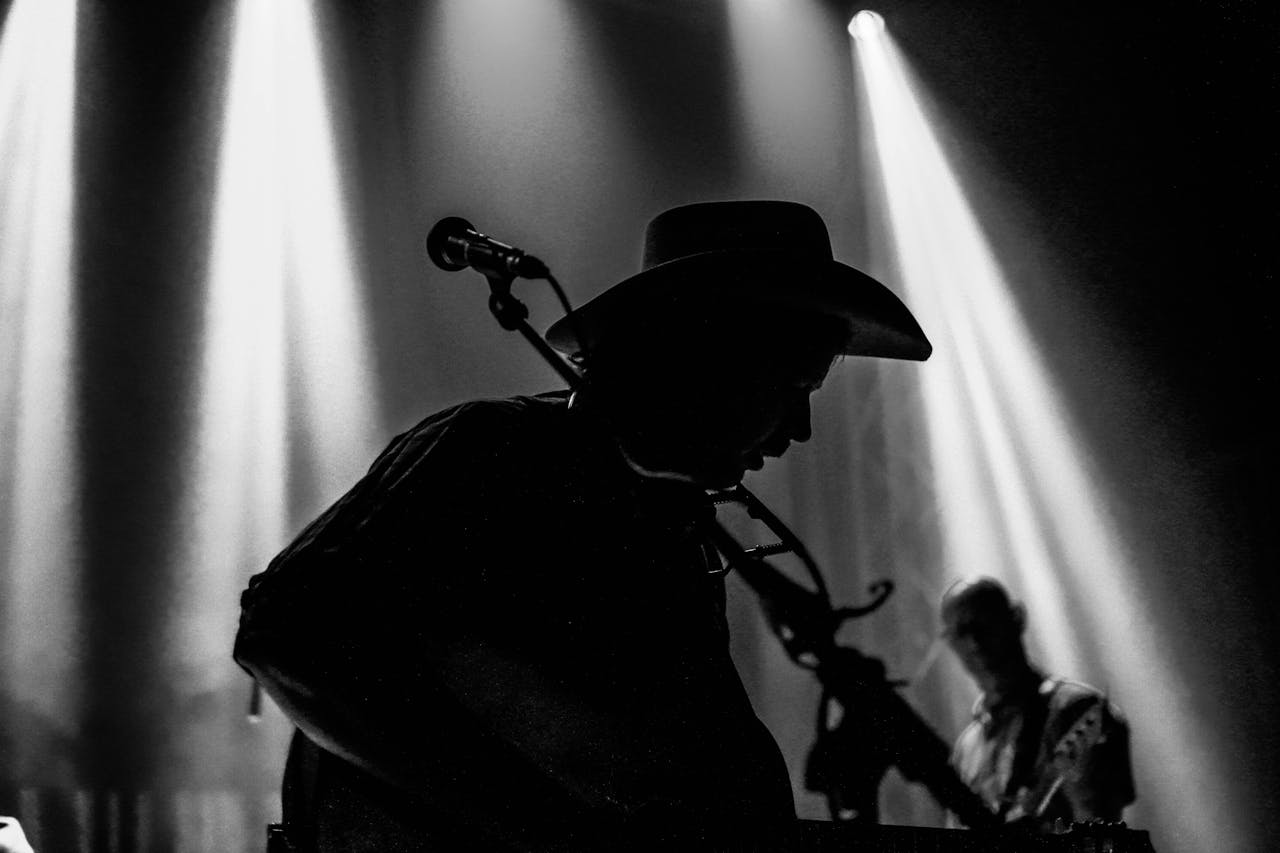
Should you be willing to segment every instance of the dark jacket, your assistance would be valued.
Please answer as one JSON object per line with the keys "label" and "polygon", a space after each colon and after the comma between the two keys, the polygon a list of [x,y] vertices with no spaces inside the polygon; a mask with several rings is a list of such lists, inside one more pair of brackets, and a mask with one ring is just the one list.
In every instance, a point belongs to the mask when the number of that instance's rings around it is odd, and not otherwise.
{"label": "dark jacket", "polygon": [[640,847],[674,839],[686,846],[726,847],[788,823],[794,814],[787,772],[775,743],[753,712],[728,654],[722,577],[708,573],[714,559],[697,527],[709,509],[701,489],[642,478],[631,471],[598,423],[559,394],[463,404],[432,416],[393,441],[356,486],[303,532],[246,590],[235,656],[299,726],[286,786],[286,817],[300,837],[315,838],[319,849],[574,849]]}

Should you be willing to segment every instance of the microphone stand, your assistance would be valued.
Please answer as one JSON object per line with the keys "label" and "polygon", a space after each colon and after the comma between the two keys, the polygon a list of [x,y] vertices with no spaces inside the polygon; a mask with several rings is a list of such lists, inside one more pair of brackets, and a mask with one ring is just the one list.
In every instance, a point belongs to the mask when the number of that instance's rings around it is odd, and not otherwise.
{"label": "microphone stand", "polygon": [[578,390],[582,383],[582,376],[560,357],[541,335],[528,324],[529,308],[511,293],[514,277],[493,272],[483,272],[490,288],[489,309],[504,330],[519,332],[568,384],[571,390]]}

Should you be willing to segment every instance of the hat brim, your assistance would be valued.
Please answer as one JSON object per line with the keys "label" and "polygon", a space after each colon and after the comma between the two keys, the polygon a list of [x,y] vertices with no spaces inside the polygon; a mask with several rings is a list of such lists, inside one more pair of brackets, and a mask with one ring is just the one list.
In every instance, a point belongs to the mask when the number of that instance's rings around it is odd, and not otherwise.
{"label": "hat brim", "polygon": [[883,284],[852,267],[833,260],[815,261],[780,250],[733,250],[694,254],[649,268],[614,285],[554,323],[545,333],[549,344],[570,355],[581,349],[574,327],[586,339],[581,342],[588,350],[617,331],[649,325],[660,333],[662,317],[693,312],[713,313],[729,299],[734,305],[757,304],[763,309],[783,307],[830,316],[842,321],[846,332],[841,352],[850,355],[923,361],[929,357],[933,348],[916,320],[899,298]]}

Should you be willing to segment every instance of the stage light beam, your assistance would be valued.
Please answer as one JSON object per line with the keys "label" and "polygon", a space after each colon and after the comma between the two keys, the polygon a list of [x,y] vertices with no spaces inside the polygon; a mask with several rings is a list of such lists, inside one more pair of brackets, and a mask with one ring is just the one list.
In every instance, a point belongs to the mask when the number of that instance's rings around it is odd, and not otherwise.
{"label": "stage light beam", "polygon": [[1198,777],[1216,792],[1227,789],[1229,776],[1217,763],[1203,723],[1192,717],[1180,699],[1186,689],[1168,654],[1176,634],[1155,619],[1163,595],[1143,582],[1137,553],[1110,516],[1105,472],[1097,469],[1049,375],[1038,347],[1016,310],[1010,285],[933,130],[908,69],[889,34],[860,15],[849,25],[870,119],[868,144],[882,181],[895,255],[886,265],[898,270],[909,301],[935,344],[934,356],[920,375],[931,464],[949,568],[954,575],[985,573],[1003,577],[1027,599],[1035,634],[1050,668],[1108,687],[1134,721],[1135,762],[1140,772],[1140,807],[1190,851],[1238,845],[1223,814],[1230,805],[1217,795],[1186,799],[1173,780]]}
{"label": "stage light beam", "polygon": [[[73,273],[73,136],[77,6],[74,0],[15,0],[8,12],[0,45],[0,607],[4,648],[0,664],[5,690],[17,706],[30,708],[64,731],[75,729],[78,711],[79,504],[81,485],[77,466]],[[46,757],[30,753],[36,745],[19,733],[12,740],[20,753],[4,758],[13,773],[37,773]]]}
{"label": "stage light beam", "polygon": [[197,693],[245,683],[229,657],[241,589],[249,575],[260,571],[289,538],[298,516],[312,513],[317,507],[293,507],[299,481],[320,499],[331,500],[353,483],[378,445],[378,407],[363,304],[348,228],[330,108],[324,82],[315,14],[308,0],[241,1],[236,8],[218,171],[194,438],[188,455],[188,492],[184,504],[180,603],[169,626],[172,666],[184,675],[180,690]]}

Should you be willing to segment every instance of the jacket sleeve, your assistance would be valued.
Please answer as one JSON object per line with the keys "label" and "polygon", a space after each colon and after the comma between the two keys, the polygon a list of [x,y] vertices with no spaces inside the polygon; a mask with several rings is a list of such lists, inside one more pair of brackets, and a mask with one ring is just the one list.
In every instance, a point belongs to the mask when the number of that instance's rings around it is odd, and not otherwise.
{"label": "jacket sleeve", "polygon": [[355,487],[313,522],[250,583],[245,593],[233,657],[312,740],[364,769],[398,785],[412,785],[417,772],[412,741],[421,729],[414,722],[440,691],[428,662],[461,614],[464,600],[451,592],[461,576],[479,495],[474,487],[491,441],[501,441],[500,420],[470,403],[438,414],[393,441]]}
{"label": "jacket sleeve", "polygon": [[[301,533],[245,590],[234,656],[300,729],[318,745],[403,790],[414,791],[438,782],[438,758],[455,750],[439,738],[478,739],[513,751],[580,801],[606,807],[618,806],[628,779],[679,760],[657,748],[676,740],[660,740],[642,758],[620,766],[611,759],[639,740],[605,690],[573,671],[571,649],[558,644],[579,620],[579,610],[602,613],[574,597],[574,567],[548,558],[562,548],[544,524],[561,496],[536,493],[549,462],[532,459],[528,436],[497,400],[444,412],[391,443],[363,480]],[[533,559],[538,573],[521,563]]]}
{"label": "jacket sleeve", "polygon": [[312,741],[410,793],[457,787],[458,774],[483,765],[505,780],[520,774],[582,808],[609,815],[742,813],[748,803],[756,821],[789,819],[794,813],[783,758],[751,710],[721,634],[723,616],[706,593],[705,566],[679,563],[703,552],[656,523],[630,515],[630,498],[609,504],[614,487],[582,491],[603,477],[568,439],[493,402],[469,405],[430,421],[393,443],[362,482],[312,525],[246,590],[235,656]]}

